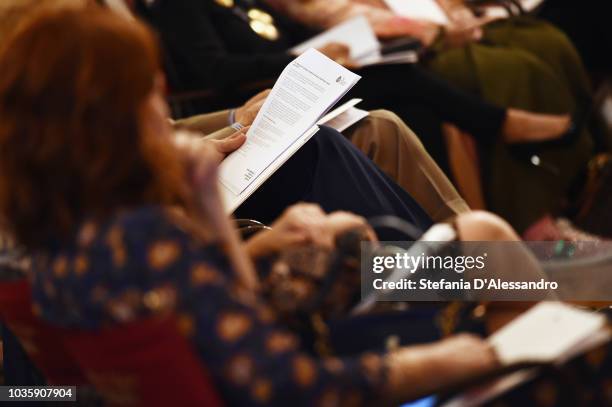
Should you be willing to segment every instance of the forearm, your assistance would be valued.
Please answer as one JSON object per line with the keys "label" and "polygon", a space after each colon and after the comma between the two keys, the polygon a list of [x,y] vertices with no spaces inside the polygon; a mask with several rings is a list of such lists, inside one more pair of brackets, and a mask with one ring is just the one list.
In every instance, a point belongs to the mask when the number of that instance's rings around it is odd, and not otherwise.
{"label": "forearm", "polygon": [[249,258],[255,261],[262,258],[275,254],[277,251],[275,247],[271,243],[269,237],[270,231],[266,230],[259,233],[252,237],[244,243],[244,247],[245,251]]}
{"label": "forearm", "polygon": [[191,131],[198,132],[207,135],[218,131],[228,127],[231,124],[229,119],[230,115],[230,110],[224,110],[222,111],[194,116],[175,121],[173,124],[176,129],[185,129]]}
{"label": "forearm", "polygon": [[[451,342],[457,340],[451,339],[432,344],[408,347],[387,355],[386,359],[387,375],[387,387],[385,393],[389,395],[389,402],[400,403],[435,393],[450,386],[456,385],[494,370],[498,365],[492,350],[487,349],[482,342],[473,349],[456,349]],[[457,357],[450,356],[450,351],[461,356]]]}

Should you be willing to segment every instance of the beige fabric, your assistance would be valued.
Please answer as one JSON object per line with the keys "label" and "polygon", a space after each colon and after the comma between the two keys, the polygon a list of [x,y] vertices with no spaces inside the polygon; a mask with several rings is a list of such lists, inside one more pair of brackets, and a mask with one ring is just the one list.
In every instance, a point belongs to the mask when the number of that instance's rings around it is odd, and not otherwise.
{"label": "beige fabric", "polygon": [[469,207],[442,171],[427,152],[419,139],[398,116],[391,112],[382,110],[372,111],[369,117],[356,126],[345,132],[348,138],[362,151],[367,155],[388,175],[409,193],[425,210],[435,222],[442,222],[450,220],[458,214],[470,211]]}
{"label": "beige fabric", "polygon": [[[457,214],[469,211],[469,207],[427,152],[417,136],[394,114],[387,111],[380,110],[371,112],[370,116],[345,132],[346,136],[362,151],[369,157],[389,176],[413,196],[435,222],[442,222],[454,218]],[[208,134],[207,138],[221,139],[232,134],[236,131],[227,125],[228,111],[196,116],[175,122],[176,127]]]}

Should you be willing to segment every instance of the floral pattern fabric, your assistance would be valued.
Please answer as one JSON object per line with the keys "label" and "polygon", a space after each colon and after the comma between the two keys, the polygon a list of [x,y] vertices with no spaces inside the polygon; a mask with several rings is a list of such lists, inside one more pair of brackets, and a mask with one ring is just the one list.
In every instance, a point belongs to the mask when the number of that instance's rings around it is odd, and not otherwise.
{"label": "floral pattern fabric", "polygon": [[265,303],[239,286],[222,248],[215,242],[201,242],[179,227],[168,212],[155,206],[118,215],[107,223],[84,222],[72,242],[51,247],[46,254],[37,256],[34,261],[34,287],[35,311],[48,321],[59,325],[89,329],[130,321],[160,312],[174,312],[178,315],[182,332],[192,340],[204,365],[211,373],[222,396],[228,404],[245,405],[285,405],[291,404],[318,405],[358,405],[377,398],[384,381],[384,358],[375,354],[366,354],[350,359],[319,359],[300,351],[300,340],[293,334],[277,325],[275,314]]}

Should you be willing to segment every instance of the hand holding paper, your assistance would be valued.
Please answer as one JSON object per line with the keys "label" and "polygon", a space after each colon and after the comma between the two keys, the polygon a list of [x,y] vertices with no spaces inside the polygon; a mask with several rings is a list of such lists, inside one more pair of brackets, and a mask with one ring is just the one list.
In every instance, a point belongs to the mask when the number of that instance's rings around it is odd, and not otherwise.
{"label": "hand holding paper", "polygon": [[[552,302],[542,302],[531,309],[490,337],[488,341],[494,349],[501,364],[506,367],[517,367],[526,363],[561,364],[572,358],[609,341],[610,333],[606,325],[606,318],[600,314],[584,311],[568,305]],[[483,405],[506,393],[537,376],[539,372],[537,366],[523,369],[504,375],[494,380],[485,382],[479,386],[473,387],[442,404],[443,407],[474,407]]]}
{"label": "hand holding paper", "polygon": [[350,49],[350,63],[354,64],[358,67],[363,67],[373,65],[407,63],[415,63],[418,59],[417,54],[413,51],[398,51],[384,56],[381,50],[382,46],[376,36],[372,27],[366,17],[359,16],[345,22],[324,32],[305,42],[293,48],[291,51],[296,54],[300,54],[311,48],[321,49],[331,44],[344,44]]}
{"label": "hand holding paper", "polygon": [[220,180],[227,208],[232,212],[317,131],[315,125],[321,117],[351,89],[360,77],[311,48],[296,59],[283,71],[248,132],[246,143],[239,149],[224,160],[220,167]]}

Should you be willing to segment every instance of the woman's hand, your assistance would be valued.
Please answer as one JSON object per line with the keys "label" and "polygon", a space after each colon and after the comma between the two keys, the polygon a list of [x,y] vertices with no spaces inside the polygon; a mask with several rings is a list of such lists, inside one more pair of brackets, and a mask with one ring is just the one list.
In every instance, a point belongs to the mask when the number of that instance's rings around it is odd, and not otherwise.
{"label": "woman's hand", "polygon": [[499,366],[499,362],[493,349],[486,341],[473,335],[461,334],[432,344],[406,347],[387,355],[387,365],[389,369],[388,392],[390,401],[394,402],[417,398],[434,393],[445,387],[459,384],[467,380],[492,371]]}
{"label": "woman's hand", "polygon": [[357,64],[352,60],[350,55],[351,53],[350,47],[344,44],[340,43],[328,43],[328,44],[318,49],[322,53],[337,63],[346,67],[353,67]]}
{"label": "woman's hand", "polygon": [[464,6],[456,6],[450,8],[448,12],[450,22],[447,26],[445,40],[447,46],[452,47],[461,47],[473,42],[480,41],[484,35],[483,27],[496,19],[489,17],[478,17],[468,8]]}
{"label": "woman's hand", "polygon": [[190,176],[193,200],[191,217],[204,230],[214,231],[216,240],[224,246],[225,251],[241,285],[254,293],[257,289],[259,284],[257,275],[248,255],[245,251],[238,235],[223,207],[218,185],[218,165],[217,161],[222,151],[226,151],[230,143],[221,147],[217,143],[203,142],[198,149],[198,159],[192,162]]}
{"label": "woman's hand", "polygon": [[180,131],[175,134],[174,142],[178,149],[184,156],[188,163],[193,164],[203,160],[208,160],[212,163],[218,166],[227,156],[242,146],[246,141],[246,134],[249,128],[246,127],[226,138],[219,140],[208,140],[202,139],[199,135],[183,131]]}
{"label": "woman's hand", "polygon": [[253,122],[264,104],[272,89],[268,89],[259,93],[250,99],[241,107],[236,110],[235,114],[235,118],[236,122],[244,126],[250,126]]}
{"label": "woman's hand", "polygon": [[216,160],[219,165],[228,155],[232,153],[238,149],[245,143],[247,138],[246,134],[249,128],[245,127],[238,131],[231,136],[224,139],[218,140],[204,140],[203,143],[210,143],[213,149],[216,154]]}
{"label": "woman's hand", "polygon": [[333,248],[336,237],[352,229],[363,228],[367,230],[370,238],[375,240],[375,235],[368,226],[364,218],[345,212],[337,212],[327,215],[318,205],[310,204],[298,204],[287,209],[281,217],[272,225],[272,229],[261,232],[255,236],[246,243],[247,251],[252,258],[264,257],[279,252],[284,249],[309,244],[326,248]]}

